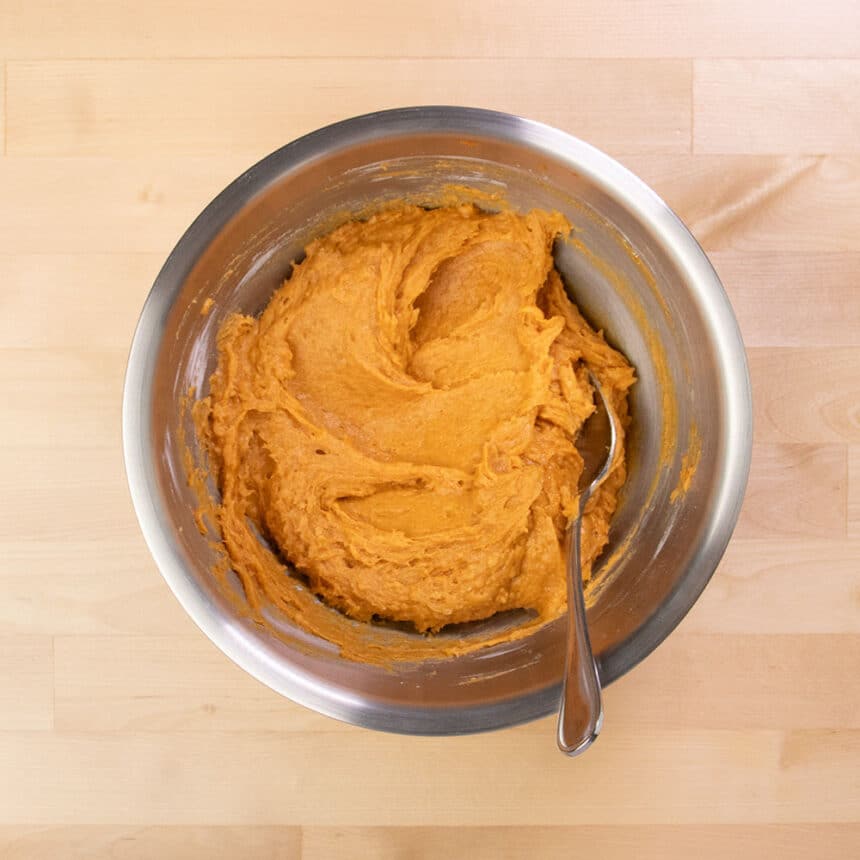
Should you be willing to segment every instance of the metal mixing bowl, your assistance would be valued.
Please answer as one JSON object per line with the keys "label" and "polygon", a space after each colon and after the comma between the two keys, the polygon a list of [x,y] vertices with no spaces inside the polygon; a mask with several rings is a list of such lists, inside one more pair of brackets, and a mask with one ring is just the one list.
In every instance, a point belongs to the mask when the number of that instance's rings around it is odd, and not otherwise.
{"label": "metal mixing bowl", "polygon": [[[563,660],[564,620],[548,624],[527,638],[450,659],[385,668],[341,659],[329,644],[287,626],[276,633],[249,620],[218,587],[210,569],[218,557],[193,522],[197,499],[187,483],[185,438],[196,457],[193,429],[181,407],[190,387],[204,393],[215,362],[215,333],[229,312],[259,313],[310,238],[387,200],[405,197],[430,204],[451,195],[451,185],[474,190],[483,206],[501,198],[517,208],[561,209],[575,226],[574,242],[558,242],[556,262],[584,312],[636,366],[638,378],[631,400],[630,474],[589,599],[588,621],[603,684],[611,683],[651,652],[675,627],[697,599],[717,565],[737,519],[747,479],[751,449],[751,396],[743,346],[732,310],[716,274],[693,237],[661,199],[618,163],[586,144],[555,129],[511,115],[465,108],[433,107],[387,111],[340,122],[287,145],[248,170],[213,201],[186,232],[159,273],[142,313],[130,353],[123,404],[124,452],[131,493],[144,536],[162,574],[190,616],[229,657],[263,683],[305,706],[361,726],[407,733],[447,734],[494,729],[545,715],[557,709]],[[213,299],[210,313],[200,313],[205,298]]]}

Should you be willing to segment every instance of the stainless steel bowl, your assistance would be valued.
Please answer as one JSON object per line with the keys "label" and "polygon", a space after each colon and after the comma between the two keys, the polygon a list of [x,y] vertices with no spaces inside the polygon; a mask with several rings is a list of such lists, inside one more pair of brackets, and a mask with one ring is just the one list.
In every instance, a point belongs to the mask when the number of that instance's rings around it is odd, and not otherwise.
{"label": "stainless steel bowl", "polygon": [[[187,482],[184,438],[196,455],[193,432],[181,407],[190,386],[203,393],[214,365],[216,331],[228,312],[259,312],[309,239],[354,214],[402,196],[431,204],[450,194],[450,185],[472,190],[486,206],[499,196],[518,208],[539,207],[564,211],[575,226],[574,242],[559,243],[556,261],[584,311],[633,362],[640,377],[632,396],[631,469],[606,552],[589,599],[588,621],[603,683],[611,683],[651,652],[676,626],[701,593],[723,553],[737,519],[747,479],[751,449],[751,397],[742,341],[727,297],[705,254],[673,212],[642,182],[606,155],[558,130],[511,115],[465,108],[423,107],[381,112],[341,122],[294,141],[253,166],[215,199],[185,233],[159,273],[142,313],[130,353],[123,404],[124,453],[131,492],[143,533],[161,573],[195,623],[236,663],[273,689],[317,711],[362,726],[405,733],[450,734],[499,728],[545,715],[557,708],[563,659],[563,620],[547,625],[527,638],[448,660],[383,668],[344,660],[325,642],[283,625],[276,634],[247,619],[210,573],[217,556],[194,522],[195,497]],[[205,297],[215,300],[210,313],[200,313]]]}

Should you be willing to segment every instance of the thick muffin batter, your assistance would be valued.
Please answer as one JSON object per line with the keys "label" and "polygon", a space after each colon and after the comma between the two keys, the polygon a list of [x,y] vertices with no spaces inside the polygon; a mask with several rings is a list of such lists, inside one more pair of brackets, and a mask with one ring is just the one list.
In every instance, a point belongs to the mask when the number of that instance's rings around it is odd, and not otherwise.
{"label": "thick muffin batter", "polygon": [[[356,620],[406,621],[420,631],[438,631],[446,625],[486,618],[504,609],[532,608],[543,622],[561,614],[566,600],[562,538],[576,507],[581,460],[573,441],[594,407],[586,368],[592,368],[623,420],[634,373],[627,361],[587,324],[567,296],[552,259],[553,240],[571,229],[561,214],[544,212],[487,214],[472,206],[425,209],[405,205],[360,222],[351,222],[308,245],[306,255],[258,319],[234,314],[219,331],[219,360],[207,397],[195,404],[194,417],[221,495],[215,514],[230,561],[253,607],[270,604],[295,611],[296,579],[284,565],[290,563],[324,601]],[[625,470],[623,456],[587,509],[583,537],[584,577],[603,548]]]}

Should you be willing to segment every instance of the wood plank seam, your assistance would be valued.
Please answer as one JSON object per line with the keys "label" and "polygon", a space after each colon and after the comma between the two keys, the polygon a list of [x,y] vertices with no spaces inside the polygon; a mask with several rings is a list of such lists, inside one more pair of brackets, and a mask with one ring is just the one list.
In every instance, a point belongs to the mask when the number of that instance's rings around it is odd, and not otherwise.
{"label": "wood plank seam", "polygon": [[[475,104],[527,115],[572,132],[615,154],[627,151],[635,139],[634,151],[690,154],[689,60],[585,61],[574,58],[556,63],[475,59],[470,61],[352,60],[348,62],[279,60],[233,61],[92,61],[14,62],[9,64],[8,153],[17,156],[143,155],[157,145],[180,156],[246,152],[257,156],[291,138],[350,115],[412,103],[448,103]],[[554,71],[574,80],[585,95],[577,104],[563,98],[549,76]],[[196,114],[181,96],[190,87]],[[322,96],[308,100],[299,96],[303,92]],[[468,86],[461,81],[464,73],[472,79]]]}

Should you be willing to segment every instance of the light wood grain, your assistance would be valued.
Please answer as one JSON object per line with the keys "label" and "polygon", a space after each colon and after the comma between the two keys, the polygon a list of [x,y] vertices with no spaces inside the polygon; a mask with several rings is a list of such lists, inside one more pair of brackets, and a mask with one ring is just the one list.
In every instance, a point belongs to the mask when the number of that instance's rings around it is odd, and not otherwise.
{"label": "light wood grain", "polygon": [[[635,672],[606,690],[606,722],[607,732],[616,721],[623,733],[633,735],[638,728],[677,728],[679,733],[698,729],[716,729],[729,725],[747,729],[786,728],[821,729],[860,728],[860,718],[850,697],[832,696],[832,690],[848,690],[860,675],[860,635],[775,635],[771,634],[689,635],[682,626],[677,635],[668,641]],[[733,672],[702,671],[702,666],[717,667],[724,661],[733,667]],[[665,706],[667,700],[675,704],[670,713]],[[688,660],[691,653],[696,655],[695,663]]]}
{"label": "light wood grain", "polygon": [[472,860],[519,860],[526,857],[554,860],[591,856],[606,860],[664,860],[668,857],[694,857],[698,860],[724,860],[728,856],[740,860],[759,860],[772,851],[782,860],[808,860],[815,857],[850,857],[860,838],[860,828],[854,825],[837,825],[824,829],[808,825],[658,825],[654,826],[605,826],[429,828],[305,828],[301,846],[303,860],[321,860],[350,854],[382,860],[430,860],[441,857],[468,857]]}
{"label": "light wood grain", "polygon": [[860,444],[860,348],[822,347],[802,349],[782,348],[748,349],[748,357],[753,389],[755,439],[760,442],[847,443]]}
{"label": "light wood grain", "polygon": [[[737,252],[711,252],[710,257],[729,295],[741,328],[745,344],[749,347],[816,347],[823,344],[829,347],[860,346],[860,254]],[[810,303],[815,300],[815,314],[809,314]]]}
{"label": "light wood grain", "polygon": [[[178,636],[64,636],[55,638],[57,674],[56,695],[56,728],[62,732],[101,732],[266,731],[284,733],[315,731],[359,731],[289,702],[240,670],[201,634],[188,633]],[[187,671],[188,664],[196,667],[192,678]]]}
{"label": "light wood grain", "polygon": [[[0,0],[0,610],[0,857],[13,860],[187,858],[474,858],[555,857],[840,860],[860,852],[860,318],[860,3],[847,0],[810,4],[739,0],[585,0],[576,4],[481,0],[398,3],[157,0],[133,7],[104,0]],[[755,445],[749,488],[736,533],[708,588],[675,633],[636,669],[606,690],[606,729],[593,750],[573,763],[556,754],[551,718],[490,735],[443,739],[381,735],[342,725],[291,703],[241,672],[196,630],[159,575],[137,527],[125,485],[120,447],[120,396],[127,351],[140,308],[163,260],[200,209],[250,164],[301,132],[363,110],[432,100],[510,109],[561,126],[618,155],[682,216],[710,255],[735,307],[747,346],[755,399]]]}
{"label": "light wood grain", "polygon": [[383,0],[368,0],[358,9],[347,0],[324,0],[313,5],[254,0],[245,3],[153,0],[136,8],[133,27],[120,6],[107,0],[68,0],[60,5],[47,0],[6,0],[0,7],[0,52],[10,57],[132,57],[312,56],[582,57],[799,56],[822,57],[856,57],[856,35],[860,22],[856,4],[849,0],[827,0],[822,4],[788,4],[772,0],[751,4],[742,0],[612,0],[538,4],[525,0],[477,0],[468,4],[445,0],[429,5],[412,0],[393,5]]}
{"label": "light wood grain", "polygon": [[[0,310],[0,349],[70,351],[125,352],[145,298],[164,260],[161,255],[124,253],[64,254],[42,253],[0,253]],[[69,325],[66,298],[72,294],[86,313],[78,314],[73,325]],[[38,314],[31,312],[35,306],[41,310]],[[5,372],[0,359],[0,373]],[[112,365],[120,363],[113,357]]]}
{"label": "light wood grain", "polygon": [[789,541],[780,538],[751,540],[738,537],[731,543],[718,569],[704,593],[684,622],[684,631],[731,633],[738,635],[751,632],[771,634],[807,633],[860,633],[860,540],[794,538]]}
{"label": "light wood grain", "polygon": [[51,254],[106,253],[158,253],[163,260],[202,208],[221,190],[248,166],[248,159],[178,159],[163,157],[139,159],[0,158],[0,185],[8,202],[0,208],[0,233],[3,253]]}
{"label": "light wood grain", "polygon": [[[573,768],[544,736],[520,731],[453,738],[414,738],[363,732],[360,743],[344,743],[342,733],[73,733],[20,732],[0,735],[0,759],[6,773],[16,773],[15,790],[8,792],[0,811],[0,824],[131,824],[328,825],[486,825],[504,821],[511,825],[602,824],[854,822],[859,798],[856,774],[860,761],[860,732],[852,730],[764,731],[725,728],[686,731],[681,744],[675,731],[640,730],[632,734],[609,734]],[[530,799],[529,788],[540,789],[540,803]],[[432,776],[444,761],[443,783]]]}
{"label": "light wood grain", "polygon": [[519,60],[310,59],[14,62],[7,63],[7,151],[13,155],[145,155],[155,148],[183,155],[248,154],[252,157],[345,116],[408,104],[480,104],[486,107],[529,115],[568,130],[614,152],[689,152],[691,64],[683,60],[583,60],[534,58]]}
{"label": "light wood grain", "polygon": [[860,112],[856,109],[860,95],[860,61],[795,59],[765,60],[716,59],[695,61],[693,101],[696,112],[694,151],[704,153],[855,153],[860,151]]}
{"label": "light wood grain", "polygon": [[[156,635],[189,633],[189,620],[161,579],[139,533],[130,527],[128,535],[96,538],[88,534],[51,537],[25,533],[20,537],[0,540],[0,588],[4,597],[0,602],[0,635],[26,635],[32,633],[47,636],[77,634]],[[63,498],[51,512],[60,515],[67,500]],[[75,454],[65,451],[66,460]]]}
{"label": "light wood grain", "polygon": [[[860,635],[687,634],[680,630],[635,672],[606,690],[607,731],[629,737],[640,731],[718,729],[728,724],[745,729],[826,729],[834,727],[860,729],[860,716],[850,699],[827,696],[830,689],[849,688],[860,675]],[[61,732],[273,732],[278,734],[359,730],[323,718],[287,701],[242,673],[201,636],[165,637],[58,637],[55,641],[56,689],[55,726]],[[516,731],[551,738],[552,719],[537,721]],[[702,666],[717,666],[725,660],[737,670],[732,674],[702,671]],[[192,678],[186,669],[190,662],[196,667]],[[667,712],[666,701],[675,703]],[[694,663],[685,657],[696,654]]]}
{"label": "light wood grain", "polygon": [[856,252],[860,249],[860,208],[855,204],[860,195],[860,161],[854,157],[833,157],[715,156],[624,156],[621,160],[654,187],[681,216],[707,251],[767,252],[776,255],[795,253]]}
{"label": "light wood grain", "polygon": [[754,445],[750,481],[736,531],[737,538],[824,538],[838,539],[846,537],[847,450],[843,445],[799,444]]}
{"label": "light wood grain", "polygon": [[91,552],[98,552],[100,534],[122,540],[139,534],[122,473],[122,459],[118,443],[108,451],[92,448],[0,447],[0,492],[3,498],[14,499],[0,522],[0,541],[54,541],[89,540]]}
{"label": "light wood grain", "polygon": [[186,860],[234,860],[239,857],[249,860],[298,860],[303,857],[301,829],[288,827],[266,827],[242,828],[221,826],[207,827],[184,826],[162,827],[100,827],[96,826],[38,827],[0,827],[0,851],[5,860],[90,860],[95,857],[108,857],[112,860],[152,860],[156,858],[182,858]]}
{"label": "light wood grain", "polygon": [[53,642],[49,636],[15,635],[0,635],[0,679],[15,681],[11,683],[0,683],[0,731],[51,729],[53,724],[54,667],[53,660]]}
{"label": "light wood grain", "polygon": [[541,860],[567,860],[573,851],[607,860],[665,860],[666,856],[696,857],[700,860],[724,860],[728,851],[737,860],[759,860],[765,852],[776,851],[780,860],[807,860],[820,857],[850,857],[860,838],[860,826],[849,824],[822,827],[808,824],[786,825],[691,825],[507,827],[320,827],[298,828],[269,826],[249,828],[217,826],[106,827],[90,826],[0,828],[0,847],[6,860],[81,860],[104,856],[116,860],[149,860],[153,857],[179,857],[196,860],[229,860],[239,856],[256,860],[327,860],[346,856],[387,860],[433,860],[440,857],[468,856],[474,860],[519,860],[524,857],[537,857]]}
{"label": "light wood grain", "polygon": [[[82,350],[0,350],[0,396],[6,404],[0,415],[0,431],[8,446],[13,444],[28,448],[89,448],[114,447],[119,430],[123,372],[123,353]],[[45,422],[44,417],[45,404],[52,401],[58,406],[64,399],[69,409],[62,422]],[[49,452],[44,455],[28,452],[22,457],[38,459],[40,468],[44,467],[44,456],[53,457]],[[130,324],[119,328],[131,334],[134,326]],[[108,478],[111,472],[108,467],[100,470]],[[58,378],[64,382],[61,386],[56,385]],[[110,467],[116,464],[111,457]]]}

